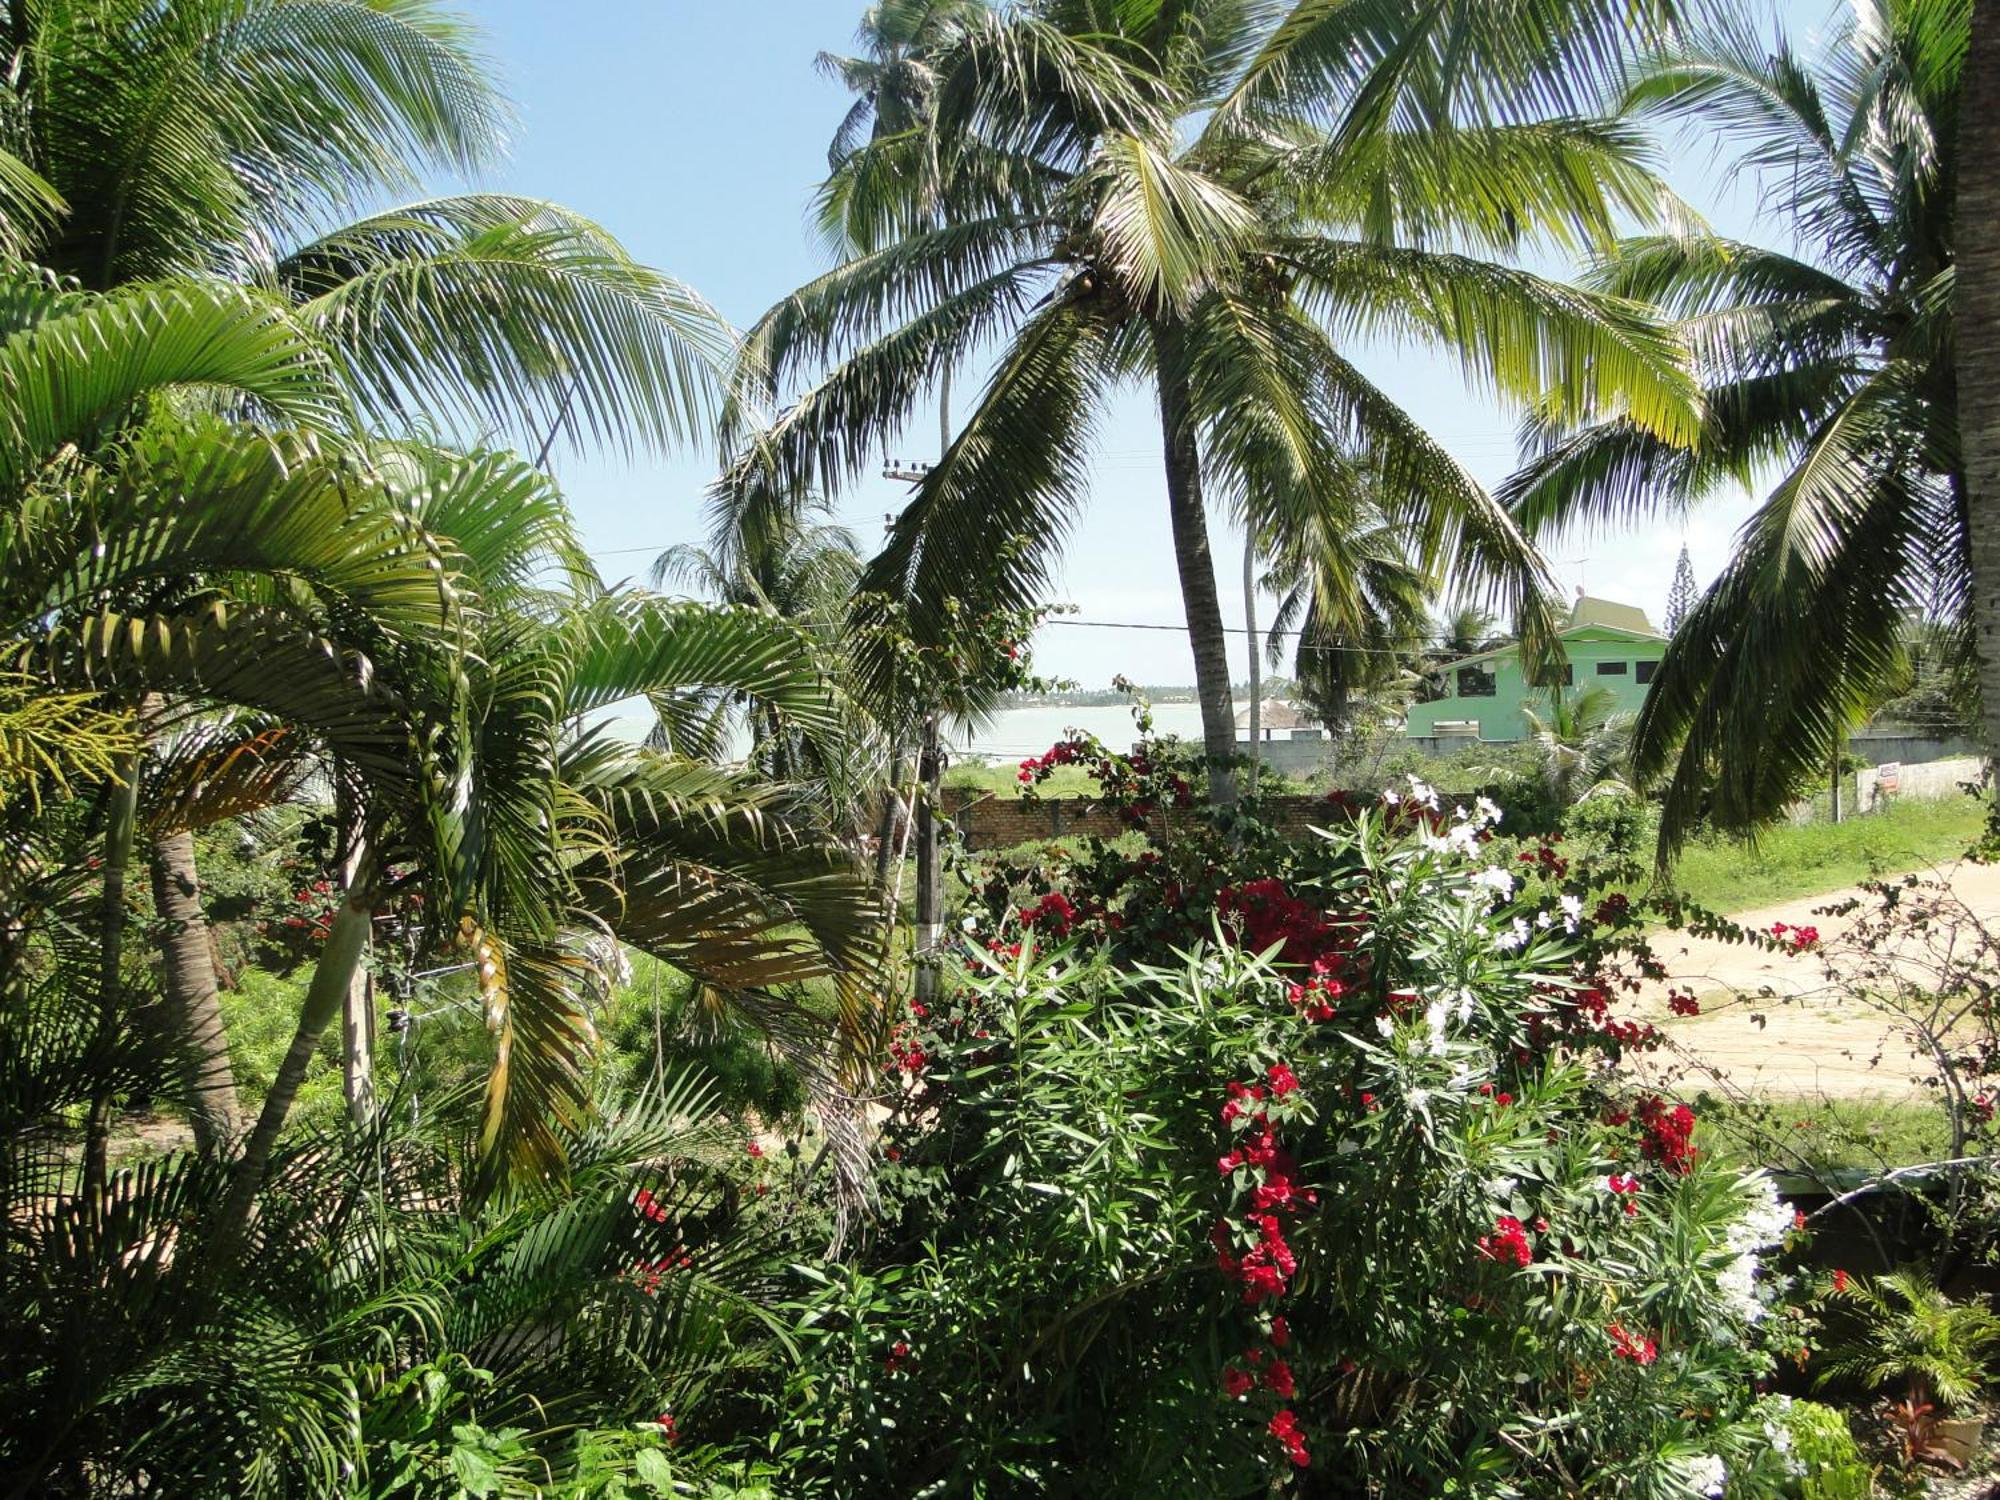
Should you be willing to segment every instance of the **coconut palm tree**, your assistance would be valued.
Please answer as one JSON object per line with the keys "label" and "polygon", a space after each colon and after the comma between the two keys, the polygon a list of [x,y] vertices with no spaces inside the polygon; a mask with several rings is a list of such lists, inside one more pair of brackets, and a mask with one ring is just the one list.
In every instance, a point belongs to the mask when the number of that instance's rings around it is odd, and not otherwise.
{"label": "coconut palm tree", "polygon": [[[735,422],[763,422],[795,380],[832,364],[758,440],[758,472],[780,488],[831,487],[856,475],[902,427],[927,389],[976,352],[995,351],[992,374],[975,409],[900,519],[864,586],[910,601],[918,630],[942,630],[951,610],[1031,603],[1045,584],[1069,519],[1085,500],[1092,429],[1113,391],[1135,385],[1158,397],[1167,504],[1195,656],[1213,796],[1233,797],[1234,717],[1203,495],[1271,483],[1321,490],[1349,447],[1368,450],[1382,473],[1381,504],[1426,572],[1494,584],[1538,643],[1551,636],[1542,564],[1498,506],[1342,350],[1359,333],[1394,335],[1455,354],[1472,380],[1508,398],[1578,411],[1616,399],[1665,437],[1692,430],[1694,396],[1676,344],[1631,303],[1557,285],[1498,260],[1524,244],[1602,240],[1621,209],[1652,213],[1658,197],[1630,131],[1564,114],[1561,102],[1601,79],[1619,51],[1612,6],[1455,3],[1389,17],[1381,8],[1148,3],[1108,9],[1076,0],[1046,0],[968,21],[935,66],[940,79],[919,153],[897,141],[898,186],[851,194],[846,216],[884,225],[881,249],[856,255],[780,303],[752,331]],[[935,205],[934,222],[910,223],[910,194]]]}
{"label": "coconut palm tree", "polygon": [[[1954,248],[1956,337],[1954,343],[1966,496],[1970,606],[1981,707],[1980,724],[1988,759],[2000,764],[2000,176],[1974,171],[1963,182]],[[1955,146],[1960,161],[1991,162],[2000,151],[2000,8],[1990,0],[1974,0]]]}
{"label": "coconut palm tree", "polygon": [[1575,693],[1553,690],[1543,708],[1523,707],[1539,778],[1557,807],[1568,807],[1598,791],[1626,789],[1626,768],[1632,746],[1633,716],[1615,712],[1615,698],[1608,689],[1594,686]]}
{"label": "coconut palm tree", "polygon": [[864,10],[855,38],[863,46],[863,56],[847,56],[822,51],[815,61],[820,71],[841,81],[857,97],[831,141],[828,152],[829,166],[837,170],[866,145],[919,131],[928,118],[940,82],[934,61],[947,50],[959,31],[988,9],[985,0],[885,0]]}
{"label": "coconut palm tree", "polygon": [[1338,734],[1357,697],[1397,687],[1411,678],[1412,642],[1428,625],[1428,581],[1406,556],[1400,536],[1370,503],[1366,470],[1356,465],[1354,487],[1343,494],[1312,496],[1268,532],[1270,564],[1262,580],[1279,598],[1264,646],[1273,667],[1283,662],[1287,640],[1291,641],[1291,671],[1299,692],[1323,724]]}
{"label": "coconut palm tree", "polygon": [[1842,738],[1905,680],[1907,621],[1926,619],[1967,639],[1968,516],[1952,350],[1953,236],[1960,88],[1971,0],[1859,0],[1815,67],[1780,38],[1767,44],[1747,19],[1720,12],[1645,64],[1627,90],[1628,108],[1711,128],[1740,148],[1736,170],[1755,177],[1803,244],[1798,255],[1724,239],[1694,227],[1623,242],[1591,278],[1601,291],[1656,301],[1674,315],[1700,362],[1706,394],[1704,423],[1690,441],[1666,441],[1614,413],[1584,424],[1545,421],[1530,435],[1537,452],[1502,492],[1527,529],[1613,524],[1732,490],[1775,468],[1779,476],[1740,535],[1736,553],[1670,642],[1637,726],[1636,773],[1666,784],[1661,853],[1669,853],[1704,814],[1725,828],[1745,829],[1773,816],[1828,764]]}

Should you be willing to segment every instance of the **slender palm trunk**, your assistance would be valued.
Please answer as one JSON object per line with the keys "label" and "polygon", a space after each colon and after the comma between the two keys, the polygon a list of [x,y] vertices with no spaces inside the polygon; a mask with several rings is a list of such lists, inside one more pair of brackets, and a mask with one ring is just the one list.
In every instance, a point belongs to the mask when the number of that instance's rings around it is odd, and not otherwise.
{"label": "slender palm trunk", "polygon": [[[133,753],[120,757],[115,770],[119,782],[111,790],[103,858],[103,879],[99,939],[97,1043],[100,1049],[109,1046],[120,1025],[123,995],[122,968],[127,916],[126,885],[135,834],[140,773],[140,755]],[[99,1204],[108,1180],[108,1145],[113,1099],[109,1084],[100,1082],[93,1094],[86,1118],[82,1192],[86,1203]]]}
{"label": "slender palm trunk", "polygon": [[1199,452],[1184,354],[1184,333],[1177,324],[1162,322],[1154,325],[1165,458],[1165,474],[1174,546],[1194,664],[1209,777],[1210,801],[1217,806],[1235,803],[1238,792],[1229,766],[1235,755],[1234,713],[1226,642],[1203,499]]}
{"label": "slender palm trunk", "polygon": [[198,1150],[204,1154],[228,1153],[241,1133],[241,1114],[220,1003],[210,932],[203,913],[193,833],[181,830],[154,838],[151,850],[151,883],[156,913],[162,924],[163,996],[168,1022],[180,1048],[184,1098]]}
{"label": "slender palm trunk", "polygon": [[1958,196],[1955,220],[1955,328],[1957,407],[1964,471],[1971,604],[1981,701],[1981,729],[1989,766],[2000,766],[2000,173],[1994,166],[2000,159],[2000,0],[1973,0],[1970,47],[1963,66],[1958,145]]}
{"label": "slender palm trunk", "polygon": [[1248,709],[1249,763],[1247,771],[1247,787],[1250,797],[1257,794],[1261,763],[1261,680],[1256,598],[1255,563],[1256,559],[1255,530],[1247,515],[1243,566],[1245,623],[1248,642],[1248,669],[1249,705]]}
{"label": "slender palm trunk", "polygon": [[240,1247],[256,1199],[268,1171],[271,1155],[296,1099],[312,1057],[324,1033],[340,1011],[362,959],[372,924],[375,863],[370,852],[361,850],[344,901],[336,913],[306,994],[295,1034],[237,1162],[218,1224],[218,1258],[226,1262]]}

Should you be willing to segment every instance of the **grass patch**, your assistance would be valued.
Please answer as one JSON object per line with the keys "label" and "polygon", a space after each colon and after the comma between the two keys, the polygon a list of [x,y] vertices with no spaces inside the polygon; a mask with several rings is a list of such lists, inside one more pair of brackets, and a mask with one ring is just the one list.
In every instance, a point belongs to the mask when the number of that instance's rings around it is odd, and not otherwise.
{"label": "grass patch", "polygon": [[1899,802],[1880,812],[1839,824],[1821,823],[1781,826],[1764,832],[1754,844],[1716,839],[1690,844],[1673,871],[1673,883],[1694,903],[1725,915],[1838,890],[1880,874],[1898,874],[1954,860],[1974,844],[1984,828],[1985,802],[1959,795],[1935,802]]}
{"label": "grass patch", "polygon": [[1925,1098],[1903,1099],[1762,1098],[1744,1102],[1705,1096],[1695,1101],[1702,1147],[1749,1166],[1813,1175],[1859,1170],[1875,1173],[1946,1158],[1951,1152],[1948,1113],[1937,1101]]}
{"label": "grass patch", "polygon": [[[1019,779],[1019,762],[1007,761],[989,765],[967,764],[953,766],[945,772],[941,783],[947,788],[968,788],[1000,798],[1019,798],[1024,790]],[[1037,790],[1046,798],[1095,796],[1100,788],[1094,778],[1078,766],[1059,766]]]}

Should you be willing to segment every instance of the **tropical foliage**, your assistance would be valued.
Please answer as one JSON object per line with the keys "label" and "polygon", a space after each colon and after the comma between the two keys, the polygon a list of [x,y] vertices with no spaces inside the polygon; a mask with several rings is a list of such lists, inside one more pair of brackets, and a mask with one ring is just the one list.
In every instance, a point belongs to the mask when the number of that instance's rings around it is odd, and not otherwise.
{"label": "tropical foliage", "polygon": [[[1373,504],[1406,537],[1420,573],[1496,586],[1537,641],[1548,632],[1542,565],[1501,509],[1342,350],[1346,341],[1385,334],[1449,351],[1478,386],[1576,416],[1611,402],[1666,441],[1693,434],[1696,398],[1676,341],[1633,302],[1555,285],[1498,259],[1528,245],[1608,242],[1619,213],[1653,214],[1661,199],[1633,133],[1574,113],[1624,42],[1607,6],[1452,6],[1392,19],[1372,8],[1137,5],[1112,9],[1054,0],[965,19],[928,62],[929,114],[846,153],[826,191],[858,252],[778,305],[752,330],[735,404],[758,423],[800,376],[833,366],[743,452],[740,487],[796,494],[849,480],[906,424],[923,394],[976,350],[998,348],[984,393],[867,574],[871,590],[908,598],[919,633],[938,628],[948,600],[978,608],[1034,602],[1084,494],[1091,435],[1109,393],[1135,383],[1159,395],[1169,508],[1199,678],[1213,796],[1227,800],[1234,725],[1202,496],[1229,497],[1258,522],[1333,505],[1325,530],[1348,524],[1347,453],[1364,448],[1377,476]],[[1352,584],[1317,601],[1331,625],[1356,617]]]}
{"label": "tropical foliage", "polygon": [[1734,171],[1760,187],[1796,252],[1732,241],[1693,225],[1621,242],[1590,277],[1601,293],[1656,302],[1673,315],[1702,372],[1701,427],[1671,441],[1616,412],[1578,424],[1545,412],[1529,434],[1538,453],[1503,493],[1531,534],[1561,525],[1611,526],[1779,474],[1741,536],[1733,560],[1689,613],[1666,654],[1637,727],[1636,771],[1667,788],[1662,849],[1674,849],[1703,815],[1732,830],[1769,819],[1830,763],[1843,736],[1908,685],[1908,641],[1917,634],[1948,636],[1955,656],[1970,658],[1965,503],[1952,368],[1952,233],[1960,76],[1971,12],[1970,0],[1868,0],[1843,13],[1822,64],[1808,64],[1784,39],[1766,40],[1744,12],[1723,8],[1647,62],[1627,88],[1623,108],[1714,132],[1737,149]]}

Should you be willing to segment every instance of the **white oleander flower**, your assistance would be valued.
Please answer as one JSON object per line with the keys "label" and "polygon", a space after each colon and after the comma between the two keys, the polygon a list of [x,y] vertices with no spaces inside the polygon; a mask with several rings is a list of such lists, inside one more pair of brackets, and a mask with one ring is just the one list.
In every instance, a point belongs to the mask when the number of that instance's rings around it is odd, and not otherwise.
{"label": "white oleander flower", "polygon": [[1559,902],[1563,915],[1565,931],[1569,933],[1576,933],[1582,917],[1582,901],[1577,895],[1565,893]]}

